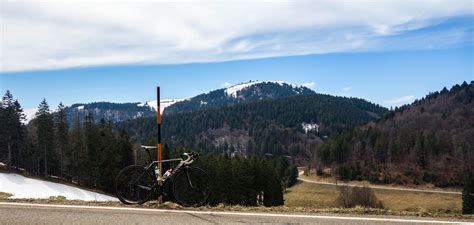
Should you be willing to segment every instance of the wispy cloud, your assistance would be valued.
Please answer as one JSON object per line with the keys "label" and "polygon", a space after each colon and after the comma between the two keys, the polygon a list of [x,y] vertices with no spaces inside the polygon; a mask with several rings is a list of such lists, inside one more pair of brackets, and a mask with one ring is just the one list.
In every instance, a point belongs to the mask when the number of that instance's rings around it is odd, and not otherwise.
{"label": "wispy cloud", "polygon": [[346,86],[348,87],[344,87],[343,90],[344,92],[348,92],[352,90],[352,86]]}
{"label": "wispy cloud", "polygon": [[314,88],[315,84],[315,82],[306,82],[308,83],[304,83],[300,85],[311,89]]}
{"label": "wispy cloud", "polygon": [[[436,0],[423,2],[399,1],[356,2],[341,0],[258,2],[228,2],[214,1],[192,2],[153,2],[141,1],[133,3],[68,1],[67,3],[54,2],[17,2],[8,0],[2,2],[0,17],[2,29],[0,48],[0,72],[66,68],[86,66],[125,64],[171,64],[195,62],[210,62],[269,57],[339,52],[368,51],[398,48],[412,48],[439,47],[465,40],[470,40],[470,28],[449,27],[423,36],[415,36],[408,39],[403,35],[407,32],[421,30],[438,24],[446,18],[465,16],[472,16],[472,2],[462,0]],[[453,40],[453,31],[456,35]]]}
{"label": "wispy cloud", "polygon": [[387,103],[391,105],[395,105],[396,106],[404,104],[410,103],[414,100],[414,96],[412,95],[406,95],[408,96],[403,96],[396,98],[385,101]]}

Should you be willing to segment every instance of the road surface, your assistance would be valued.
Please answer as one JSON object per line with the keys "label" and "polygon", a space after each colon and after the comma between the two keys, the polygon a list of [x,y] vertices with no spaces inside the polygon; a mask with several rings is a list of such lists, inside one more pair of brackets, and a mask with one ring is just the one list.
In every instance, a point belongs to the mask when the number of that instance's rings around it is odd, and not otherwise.
{"label": "road surface", "polygon": [[439,220],[422,218],[375,217],[327,215],[315,214],[308,215],[304,214],[262,213],[244,212],[221,212],[181,210],[152,209],[138,208],[105,207],[91,206],[56,205],[40,204],[18,203],[6,203],[0,203],[0,224],[6,224],[10,225],[21,224],[129,224],[235,224],[334,224],[464,224],[459,221]]}

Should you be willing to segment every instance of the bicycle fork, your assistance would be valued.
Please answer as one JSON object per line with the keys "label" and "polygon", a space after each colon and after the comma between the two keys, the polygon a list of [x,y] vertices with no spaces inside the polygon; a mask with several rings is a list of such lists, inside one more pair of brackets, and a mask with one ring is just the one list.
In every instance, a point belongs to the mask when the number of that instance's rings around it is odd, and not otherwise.
{"label": "bicycle fork", "polygon": [[186,169],[185,172],[187,177],[188,183],[192,189],[193,188],[194,188],[192,183],[190,177],[188,169]]}

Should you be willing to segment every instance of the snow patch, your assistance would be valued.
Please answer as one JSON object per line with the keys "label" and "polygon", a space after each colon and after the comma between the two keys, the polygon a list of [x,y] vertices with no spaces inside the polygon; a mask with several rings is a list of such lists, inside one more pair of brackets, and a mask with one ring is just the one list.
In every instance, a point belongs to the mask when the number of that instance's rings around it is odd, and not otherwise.
{"label": "snow patch", "polygon": [[24,112],[25,116],[25,120],[22,122],[25,124],[29,123],[31,120],[35,118],[36,112],[39,110],[36,108],[31,108],[29,109],[25,109]]}
{"label": "snow patch", "polygon": [[17,199],[20,198],[29,198],[44,199],[53,196],[63,196],[70,200],[97,201],[118,201],[118,199],[106,195],[84,190],[79,188],[57,183],[29,178],[16,174],[10,174],[0,173],[0,192],[3,192],[12,194],[11,198]]}
{"label": "snow patch", "polygon": [[[235,85],[229,87],[224,90],[227,96],[235,98],[237,98],[238,94],[238,92],[242,91],[242,90],[255,85],[263,83],[274,83],[278,84],[282,86],[284,85],[288,85],[294,88],[298,86],[288,82],[284,81],[249,81],[251,82],[243,83]],[[295,90],[293,90],[297,93],[300,93]]]}
{"label": "snow patch", "polygon": [[[165,108],[170,106],[178,102],[184,101],[188,99],[162,99],[164,100],[160,100],[160,113],[162,114]],[[147,106],[156,111],[157,109],[157,100],[152,100],[154,101],[150,101],[143,103],[138,104],[137,106]]]}
{"label": "snow patch", "polygon": [[252,86],[258,84],[263,83],[263,81],[251,81],[251,82],[234,85],[227,88],[225,90],[226,95],[232,97],[236,98],[237,96],[237,92],[238,92],[244,89]]}
{"label": "snow patch", "polygon": [[75,107],[78,109],[76,110],[83,111],[84,109],[84,105],[79,106]]}

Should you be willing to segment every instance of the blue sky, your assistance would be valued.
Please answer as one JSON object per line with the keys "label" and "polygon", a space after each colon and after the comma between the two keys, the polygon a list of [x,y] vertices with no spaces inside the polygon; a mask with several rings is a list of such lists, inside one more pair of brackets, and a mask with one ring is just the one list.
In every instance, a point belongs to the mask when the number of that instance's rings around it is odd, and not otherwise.
{"label": "blue sky", "polygon": [[185,98],[233,84],[253,80],[284,80],[298,85],[305,84],[320,93],[360,97],[388,107],[408,103],[433,91],[459,83],[474,80],[472,5],[467,1],[433,1],[421,3],[407,3],[403,1],[355,4],[339,1],[325,1],[296,3],[228,4],[172,4],[156,3],[152,5],[133,4],[129,5],[49,4],[45,3],[25,4],[6,1],[1,9],[2,29],[0,76],[2,93],[9,89],[25,108],[35,108],[44,96],[54,108],[61,101],[67,105],[97,101],[136,102],[155,99],[155,85],[161,85],[163,98]]}
{"label": "blue sky", "polygon": [[[70,69],[50,71],[34,71],[11,74],[2,74],[2,92],[9,88],[16,98],[20,99],[24,108],[36,107],[44,96],[54,107],[61,101],[66,105],[96,101],[131,102],[151,100],[155,98],[155,86],[162,86],[162,98],[185,98],[223,87],[226,82],[233,84],[250,80],[283,80],[296,84],[315,83],[311,88],[317,92],[338,95],[361,97],[386,106],[403,104],[425,95],[429,92],[439,90],[445,86],[450,87],[457,83],[473,80],[473,63],[472,58],[473,50],[472,46],[452,49],[412,51],[357,53],[343,53],[273,58],[215,63],[150,66],[116,66]],[[406,101],[395,101],[406,96],[414,96]]]}

